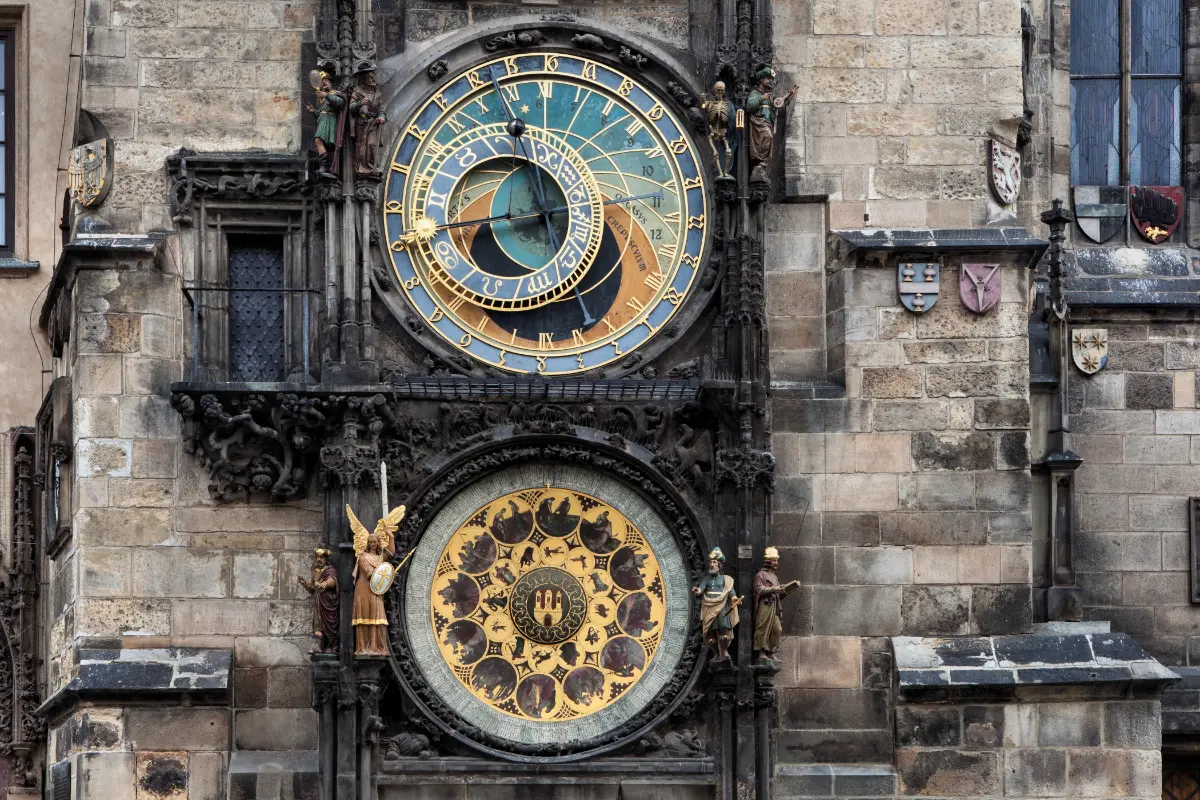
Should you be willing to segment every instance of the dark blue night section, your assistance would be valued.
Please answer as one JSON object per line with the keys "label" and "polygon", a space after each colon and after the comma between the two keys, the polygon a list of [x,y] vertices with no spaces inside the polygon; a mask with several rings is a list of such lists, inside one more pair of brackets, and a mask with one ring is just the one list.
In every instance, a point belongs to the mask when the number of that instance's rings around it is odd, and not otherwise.
{"label": "dark blue night section", "polygon": [[387,191],[386,200],[402,203],[404,198],[404,192],[406,183],[405,176],[397,172],[392,171],[387,184]]}
{"label": "dark blue night section", "polygon": [[470,88],[469,81],[464,77],[457,80],[442,90],[443,99],[451,106],[469,92]]}
{"label": "dark blue night section", "polygon": [[560,55],[558,58],[558,65],[557,74],[577,76],[582,75],[583,62],[576,58]]}
{"label": "dark blue night section", "polygon": [[409,164],[414,156],[416,152],[419,142],[416,138],[410,135],[405,135],[402,139],[395,155],[394,162],[401,164]]}
{"label": "dark blue night section", "polygon": [[440,108],[434,103],[430,103],[423,110],[417,118],[416,124],[422,132],[426,132],[430,130],[435,123],[441,112]]}

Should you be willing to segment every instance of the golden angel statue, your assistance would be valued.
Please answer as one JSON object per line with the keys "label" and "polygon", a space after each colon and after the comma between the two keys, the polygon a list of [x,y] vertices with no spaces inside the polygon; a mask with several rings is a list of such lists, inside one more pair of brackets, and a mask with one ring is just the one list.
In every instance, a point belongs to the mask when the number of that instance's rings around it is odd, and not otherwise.
{"label": "golden angel statue", "polygon": [[353,541],[356,560],[353,574],[354,584],[352,625],[355,632],[355,655],[385,656],[389,654],[387,639],[387,621],[383,597],[391,585],[395,572],[389,561],[394,554],[394,535],[406,513],[406,506],[398,506],[378,521],[373,533],[369,532],[347,504],[346,510],[354,537]]}

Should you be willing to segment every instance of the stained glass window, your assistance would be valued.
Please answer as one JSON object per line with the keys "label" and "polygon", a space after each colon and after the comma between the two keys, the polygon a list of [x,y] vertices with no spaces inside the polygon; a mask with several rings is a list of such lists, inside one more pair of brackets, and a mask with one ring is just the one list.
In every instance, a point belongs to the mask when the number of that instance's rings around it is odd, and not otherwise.
{"label": "stained glass window", "polygon": [[[1070,177],[1073,185],[1119,185],[1178,186],[1181,182],[1181,0],[1072,0],[1070,33],[1071,105]],[[1130,50],[1123,56],[1120,45],[1122,16],[1129,20]],[[1129,82],[1129,105],[1122,120],[1121,86]],[[1129,126],[1122,137],[1122,123]]]}

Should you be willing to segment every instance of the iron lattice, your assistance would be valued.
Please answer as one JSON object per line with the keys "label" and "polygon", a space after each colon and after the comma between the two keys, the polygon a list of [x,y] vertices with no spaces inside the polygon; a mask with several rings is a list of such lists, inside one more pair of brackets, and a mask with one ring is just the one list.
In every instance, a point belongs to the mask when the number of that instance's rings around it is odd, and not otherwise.
{"label": "iron lattice", "polygon": [[282,249],[257,243],[231,245],[229,253],[229,309],[230,381],[241,382],[279,381],[284,379],[284,294],[261,290],[283,289],[284,266]]}

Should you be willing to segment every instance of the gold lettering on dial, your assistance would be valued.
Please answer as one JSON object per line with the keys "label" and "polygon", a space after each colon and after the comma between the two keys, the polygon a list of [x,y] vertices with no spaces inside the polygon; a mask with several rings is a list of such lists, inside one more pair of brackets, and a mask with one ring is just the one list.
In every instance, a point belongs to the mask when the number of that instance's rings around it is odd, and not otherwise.
{"label": "gold lettering on dial", "polygon": [[592,62],[589,62],[584,64],[582,71],[582,77],[587,80],[594,81],[596,80],[596,64]]}
{"label": "gold lettering on dial", "polygon": [[572,329],[572,344],[578,346],[585,345],[581,329]]}
{"label": "gold lettering on dial", "polygon": [[430,323],[435,323],[441,321],[445,315],[441,308],[435,308],[429,319]]}
{"label": "gold lettering on dial", "polygon": [[663,117],[664,111],[663,107],[657,103],[647,114],[647,117],[652,121],[658,121]]}
{"label": "gold lettering on dial", "polygon": [[501,87],[505,95],[510,102],[514,102],[520,100],[519,88],[515,84],[511,84]]}
{"label": "gold lettering on dial", "polygon": [[617,331],[616,327],[611,323],[607,317],[602,318],[602,320],[607,327],[610,333]]}
{"label": "gold lettering on dial", "polygon": [[542,350],[551,349],[553,346],[553,332],[539,332],[539,340],[538,347]]}
{"label": "gold lettering on dial", "polygon": [[665,277],[660,272],[650,271],[645,275],[645,284],[655,292],[659,291],[665,285]]}
{"label": "gold lettering on dial", "polygon": [[644,311],[645,307],[643,303],[636,297],[632,297],[626,302],[626,306],[638,313]]}

